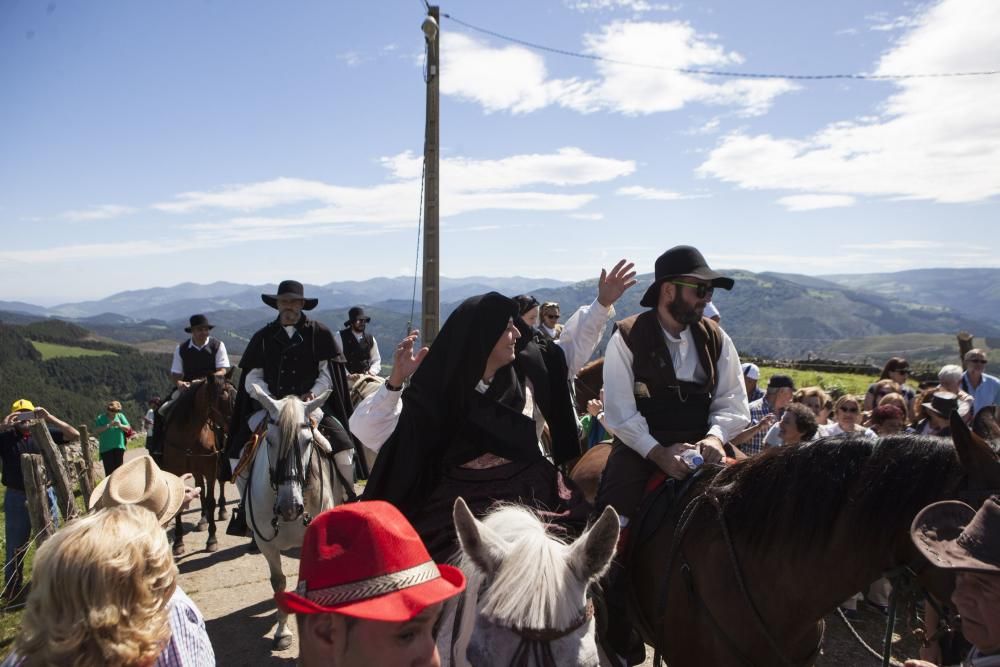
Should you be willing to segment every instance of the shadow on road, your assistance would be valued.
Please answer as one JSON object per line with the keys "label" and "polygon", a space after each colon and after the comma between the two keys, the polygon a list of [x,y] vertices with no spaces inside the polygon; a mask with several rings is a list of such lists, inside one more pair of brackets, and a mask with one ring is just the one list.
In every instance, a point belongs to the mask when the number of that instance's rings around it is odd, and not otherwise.
{"label": "shadow on road", "polygon": [[[192,542],[185,535],[185,546],[188,552],[176,560],[179,572],[183,574],[188,574],[202,570],[216,564],[238,559],[247,553],[247,543],[219,549],[221,550],[210,554],[204,551],[204,542],[198,547],[193,547]],[[262,568],[267,568],[262,563]]]}
{"label": "shadow on road", "polygon": [[[217,664],[221,667],[229,666],[260,665],[294,665],[297,660],[293,657],[281,657],[271,652],[272,630],[276,621],[274,602],[269,598],[247,607],[235,610],[223,617],[206,621],[206,627],[214,649]],[[289,622],[294,626],[294,620]]]}

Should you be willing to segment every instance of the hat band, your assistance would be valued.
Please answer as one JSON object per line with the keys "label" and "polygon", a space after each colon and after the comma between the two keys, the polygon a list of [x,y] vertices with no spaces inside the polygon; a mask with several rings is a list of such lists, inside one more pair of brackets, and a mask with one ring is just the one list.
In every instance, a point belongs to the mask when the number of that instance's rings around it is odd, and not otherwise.
{"label": "hat band", "polygon": [[321,589],[307,590],[305,581],[299,581],[296,593],[322,606],[330,606],[363,600],[395,592],[440,578],[440,572],[435,562],[428,561],[420,565],[399,571],[353,582]]}

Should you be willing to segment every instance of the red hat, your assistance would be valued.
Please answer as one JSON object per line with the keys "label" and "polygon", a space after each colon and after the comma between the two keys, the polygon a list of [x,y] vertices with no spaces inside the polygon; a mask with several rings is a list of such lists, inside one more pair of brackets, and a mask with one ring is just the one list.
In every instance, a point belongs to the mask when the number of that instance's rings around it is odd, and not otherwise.
{"label": "red hat", "polygon": [[458,568],[434,563],[416,531],[396,507],[387,502],[375,500],[348,504],[327,511],[314,518],[307,529],[301,551],[298,585],[294,591],[275,593],[276,602],[285,612],[310,614],[319,613],[336,613],[363,619],[393,622],[408,622],[427,607],[457,595],[465,589],[465,577]]}

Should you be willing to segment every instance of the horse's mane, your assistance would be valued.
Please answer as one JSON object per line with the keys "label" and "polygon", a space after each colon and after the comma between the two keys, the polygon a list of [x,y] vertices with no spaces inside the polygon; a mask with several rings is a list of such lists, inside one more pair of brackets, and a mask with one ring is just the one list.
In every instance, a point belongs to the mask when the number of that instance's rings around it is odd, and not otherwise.
{"label": "horse's mane", "polygon": [[858,543],[895,537],[890,531],[911,521],[918,511],[931,502],[940,499],[956,488],[963,471],[952,442],[928,436],[898,435],[873,440],[845,434],[804,445],[770,450],[759,456],[723,470],[716,475],[710,486],[722,502],[729,529],[752,549],[771,548],[800,553],[823,549],[832,537],[834,523],[848,512],[851,516],[851,530]]}
{"label": "horse's mane", "polygon": [[284,453],[297,446],[299,430],[306,420],[304,405],[295,395],[284,398],[276,421],[280,435],[279,448],[278,446],[279,457]]}
{"label": "horse's mane", "polygon": [[492,622],[509,627],[528,629],[561,628],[569,627],[580,612],[578,603],[567,596],[566,580],[570,575],[566,561],[569,549],[568,545],[549,533],[541,520],[531,510],[513,505],[503,505],[486,516],[482,522],[511,546],[499,568],[490,581],[486,582],[482,574],[463,552],[458,558],[458,565],[469,578],[470,591],[478,590],[482,611]]}

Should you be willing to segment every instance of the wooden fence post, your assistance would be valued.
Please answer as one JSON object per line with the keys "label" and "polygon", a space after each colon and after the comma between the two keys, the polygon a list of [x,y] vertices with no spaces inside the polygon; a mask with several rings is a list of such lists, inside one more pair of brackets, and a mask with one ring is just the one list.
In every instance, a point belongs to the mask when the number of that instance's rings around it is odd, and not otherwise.
{"label": "wooden fence post", "polygon": [[43,457],[37,454],[23,454],[21,458],[21,466],[31,526],[31,531],[35,536],[36,545],[41,545],[44,541],[53,531],[52,520],[47,489],[47,482],[45,474],[45,463]]}
{"label": "wooden fence post", "polygon": [[[86,482],[91,490],[96,487],[96,482],[94,471],[94,458],[87,425],[82,424],[77,427],[80,434],[81,453],[84,463],[84,473],[86,477]],[[85,499],[85,504],[89,498],[89,494]],[[84,481],[81,478],[81,487]]]}
{"label": "wooden fence post", "polygon": [[974,337],[967,332],[963,331],[957,334],[959,350],[960,364],[964,370],[966,365],[964,360],[965,354],[974,348]]}
{"label": "wooden fence post", "polygon": [[[94,488],[90,481],[93,471],[91,466],[87,462],[81,461],[75,461],[75,469],[79,480],[81,493],[83,500],[85,514],[89,512],[89,504],[90,498],[93,492]],[[86,474],[89,470],[91,475]]]}
{"label": "wooden fence post", "polygon": [[31,433],[34,441],[41,451],[47,466],[48,475],[54,486],[60,512],[64,520],[68,521],[78,515],[72,484],[71,486],[68,473],[63,463],[63,458],[52,438],[46,423],[41,420],[31,425]]}

